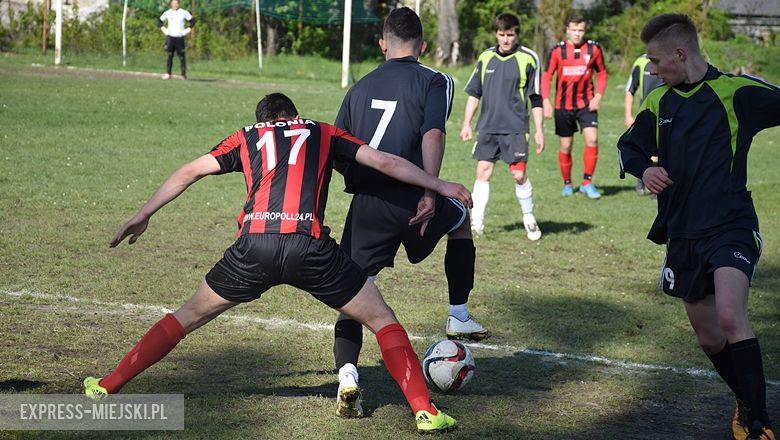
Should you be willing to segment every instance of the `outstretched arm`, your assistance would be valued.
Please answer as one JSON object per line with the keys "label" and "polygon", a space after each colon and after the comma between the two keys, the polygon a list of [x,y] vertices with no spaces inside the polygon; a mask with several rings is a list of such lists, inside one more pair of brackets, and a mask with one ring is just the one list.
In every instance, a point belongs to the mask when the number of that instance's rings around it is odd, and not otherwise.
{"label": "outstretched arm", "polygon": [[458,199],[468,207],[472,206],[471,194],[463,185],[444,181],[430,174],[401,157],[375,150],[367,145],[363,145],[358,149],[356,157],[357,162],[381,172],[402,182],[427,189],[438,193],[444,196]]}
{"label": "outstretched arm", "polygon": [[119,230],[110,243],[110,247],[116,247],[130,234],[129,244],[133,244],[144,232],[152,215],[165,205],[179,196],[192,184],[207,175],[215,174],[221,171],[220,165],[212,154],[206,154],[181,167],[165,180],[152,196],[126,224]]}

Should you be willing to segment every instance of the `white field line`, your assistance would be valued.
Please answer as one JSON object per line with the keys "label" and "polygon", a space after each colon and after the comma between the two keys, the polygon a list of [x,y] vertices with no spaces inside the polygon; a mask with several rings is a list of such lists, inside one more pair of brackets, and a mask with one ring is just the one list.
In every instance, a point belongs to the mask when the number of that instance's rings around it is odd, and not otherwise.
{"label": "white field line", "polygon": [[[598,356],[562,353],[518,347],[507,345],[498,345],[482,343],[466,343],[468,347],[511,354],[518,353],[539,357],[603,364],[620,370],[635,371],[666,371],[685,376],[710,378],[718,376],[714,370],[691,368],[683,368],[661,365],[646,364],[616,360]],[[119,308],[131,311],[147,311],[161,314],[172,313],[174,310],[161,306],[124,303],[116,303],[75,297],[71,296],[27,291],[12,291],[0,290],[3,295],[19,298],[25,297],[50,301],[64,301],[101,306],[113,310]],[[278,329],[300,329],[333,332],[333,323],[310,323],[287,319],[275,318],[265,319],[247,315],[233,314],[227,314],[220,317],[234,322],[259,324],[264,328],[269,330]],[[429,337],[417,336],[409,334],[410,339],[435,341],[438,337]],[[767,380],[767,384],[774,387],[780,386],[780,381]]]}

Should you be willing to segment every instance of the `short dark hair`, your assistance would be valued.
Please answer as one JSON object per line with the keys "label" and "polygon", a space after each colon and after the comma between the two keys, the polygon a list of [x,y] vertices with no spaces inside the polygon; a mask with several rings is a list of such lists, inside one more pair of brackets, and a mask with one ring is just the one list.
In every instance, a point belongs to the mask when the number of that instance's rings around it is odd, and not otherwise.
{"label": "short dark hair", "polygon": [[571,23],[580,24],[578,23],[583,23],[587,20],[581,15],[577,14],[573,14],[568,16],[565,23],[564,23],[567,28],[570,23]]}
{"label": "short dark hair", "polygon": [[256,109],[256,118],[258,122],[270,121],[279,119],[292,118],[299,114],[294,104],[290,98],[281,93],[270,93],[258,102]]}
{"label": "short dark hair", "polygon": [[423,30],[420,18],[413,10],[407,7],[402,7],[394,10],[390,13],[384,23],[383,30],[384,39],[391,35],[404,42],[413,42],[417,45],[422,44],[423,34]]}
{"label": "short dark hair", "polygon": [[646,44],[652,41],[657,41],[666,42],[670,40],[680,43],[686,43],[691,44],[692,48],[698,49],[698,39],[696,26],[688,15],[676,13],[669,13],[660,15],[654,17],[647,22],[643,28],[640,35],[641,40]]}
{"label": "short dark hair", "polygon": [[496,31],[505,31],[513,29],[517,29],[519,32],[520,21],[519,17],[514,14],[510,13],[502,13],[497,16],[495,20],[494,25]]}

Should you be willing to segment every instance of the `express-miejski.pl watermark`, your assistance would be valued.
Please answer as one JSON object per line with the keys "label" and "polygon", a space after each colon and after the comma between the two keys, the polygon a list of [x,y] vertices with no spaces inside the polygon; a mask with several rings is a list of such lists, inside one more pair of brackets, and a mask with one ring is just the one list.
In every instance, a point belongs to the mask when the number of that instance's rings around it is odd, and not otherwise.
{"label": "express-miejski.pl watermark", "polygon": [[55,394],[0,394],[0,430],[184,430],[184,396],[180,394],[122,394],[110,395],[100,401],[92,400],[83,395]]}

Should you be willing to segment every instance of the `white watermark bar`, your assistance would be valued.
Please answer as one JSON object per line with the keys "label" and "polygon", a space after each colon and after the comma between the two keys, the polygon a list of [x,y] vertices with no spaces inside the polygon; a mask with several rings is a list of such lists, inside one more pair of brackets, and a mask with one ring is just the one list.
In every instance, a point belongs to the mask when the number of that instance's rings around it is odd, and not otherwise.
{"label": "white watermark bar", "polygon": [[0,430],[98,430],[102,431],[125,430],[184,430],[184,394],[120,394],[110,395],[101,400],[91,400],[84,395],[62,394],[0,394]]}

